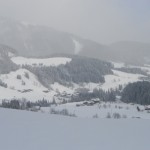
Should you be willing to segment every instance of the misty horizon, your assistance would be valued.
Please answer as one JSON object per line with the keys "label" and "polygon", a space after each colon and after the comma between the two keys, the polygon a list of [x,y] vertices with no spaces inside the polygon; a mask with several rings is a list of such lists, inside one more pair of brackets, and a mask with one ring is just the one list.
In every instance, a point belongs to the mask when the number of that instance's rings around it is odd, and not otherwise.
{"label": "misty horizon", "polygon": [[9,0],[0,0],[1,3],[0,8],[0,14],[5,17],[23,21],[33,24],[41,25],[51,27],[57,30],[74,34],[82,37],[88,39],[95,41],[102,44],[109,44],[120,41],[136,41],[140,42],[149,43],[150,39],[150,20],[149,22],[150,14],[150,9],[149,11],[150,3],[148,0],[141,1],[137,0],[130,1],[130,0],[125,1],[121,0],[122,1],[114,0],[115,1],[109,0],[96,0],[92,1],[88,0],[64,0],[60,1],[48,0],[42,1],[38,0],[14,0],[10,2]]}

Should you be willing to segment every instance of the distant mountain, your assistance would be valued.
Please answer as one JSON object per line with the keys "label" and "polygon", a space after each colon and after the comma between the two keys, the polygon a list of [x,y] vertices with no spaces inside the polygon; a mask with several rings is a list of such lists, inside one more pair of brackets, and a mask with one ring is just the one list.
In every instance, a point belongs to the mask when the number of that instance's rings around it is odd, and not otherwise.
{"label": "distant mountain", "polygon": [[114,43],[110,45],[111,51],[111,53],[112,59],[113,57],[115,61],[116,59],[123,62],[132,63],[137,63],[135,64],[140,63],[138,64],[143,63],[150,63],[150,43],[145,43],[129,41],[124,41],[120,42]]}
{"label": "distant mountain", "polygon": [[144,43],[128,41],[125,41],[114,43],[110,45],[103,45],[98,43],[91,40],[85,39],[75,35],[69,33],[58,31],[52,28],[43,26],[35,25],[11,19],[3,18],[1,16],[0,21],[0,44],[8,45],[9,46],[17,50],[19,55],[29,57],[48,57],[52,55],[53,54],[69,54],[73,55],[74,54],[84,56],[92,57],[104,60],[107,60],[123,62],[127,63],[138,64],[150,63],[150,44],[148,43]]}
{"label": "distant mountain", "polygon": [[96,44],[94,45],[92,50],[83,49],[80,53],[82,55],[90,56],[96,58],[98,58],[106,60],[117,61],[122,62],[139,65],[139,64],[150,63],[150,43],[133,42],[131,41],[121,41],[123,42],[118,42],[105,46],[105,45],[98,49],[99,46],[98,43],[96,48],[94,47]]}
{"label": "distant mountain", "polygon": [[59,53],[72,54],[77,54],[81,51],[86,49],[87,51],[91,51],[94,49],[99,50],[101,46],[101,45],[95,42],[89,41],[74,35],[56,30],[49,27],[40,26],[38,25],[34,25],[10,19],[2,18],[1,16],[0,21],[0,43],[3,44],[10,46],[17,50],[19,54],[23,56],[34,57],[43,57],[48,56],[55,53],[55,54]]}

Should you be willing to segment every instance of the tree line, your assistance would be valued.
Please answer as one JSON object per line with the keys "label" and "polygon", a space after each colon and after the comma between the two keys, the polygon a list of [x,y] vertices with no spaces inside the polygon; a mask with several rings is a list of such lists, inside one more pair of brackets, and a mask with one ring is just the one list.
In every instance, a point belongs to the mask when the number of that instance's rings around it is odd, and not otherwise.
{"label": "tree line", "polygon": [[120,99],[124,102],[129,103],[135,103],[145,105],[150,105],[150,82],[146,81],[140,81],[133,83],[129,83],[124,89],[122,93],[122,98]]}

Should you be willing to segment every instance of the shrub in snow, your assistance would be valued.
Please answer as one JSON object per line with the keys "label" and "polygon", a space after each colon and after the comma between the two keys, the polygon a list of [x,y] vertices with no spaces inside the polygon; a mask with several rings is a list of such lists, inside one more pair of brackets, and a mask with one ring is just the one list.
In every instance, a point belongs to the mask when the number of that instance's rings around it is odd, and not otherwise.
{"label": "shrub in snow", "polygon": [[121,117],[122,116],[118,113],[113,113],[113,118],[116,119],[120,119]]}
{"label": "shrub in snow", "polygon": [[56,110],[53,108],[50,109],[50,114],[54,114],[66,116],[75,117],[77,116],[73,113],[73,114],[68,112],[68,110],[66,109],[60,110]]}
{"label": "shrub in snow", "polygon": [[111,118],[111,115],[108,111],[106,118]]}
{"label": "shrub in snow", "polygon": [[22,81],[22,85],[25,85],[25,83],[26,82]]}
{"label": "shrub in snow", "polygon": [[7,88],[7,84],[5,83],[1,80],[0,81],[0,86]]}
{"label": "shrub in snow", "polygon": [[68,110],[66,109],[64,109],[60,111],[60,114],[63,115],[68,116],[69,114]]}
{"label": "shrub in snow", "polygon": [[120,106],[117,108],[121,109],[124,108]]}
{"label": "shrub in snow", "polygon": [[92,118],[98,118],[98,114],[96,114],[92,116],[94,117]]}
{"label": "shrub in snow", "polygon": [[107,106],[106,103],[105,105],[104,103],[103,108],[105,108],[106,110]]}
{"label": "shrub in snow", "polygon": [[39,63],[39,66],[43,66],[43,63]]}
{"label": "shrub in snow", "polygon": [[29,79],[29,73],[27,72],[26,71],[24,76],[28,79]]}
{"label": "shrub in snow", "polygon": [[21,75],[17,75],[17,77],[16,78],[20,80],[21,80]]}

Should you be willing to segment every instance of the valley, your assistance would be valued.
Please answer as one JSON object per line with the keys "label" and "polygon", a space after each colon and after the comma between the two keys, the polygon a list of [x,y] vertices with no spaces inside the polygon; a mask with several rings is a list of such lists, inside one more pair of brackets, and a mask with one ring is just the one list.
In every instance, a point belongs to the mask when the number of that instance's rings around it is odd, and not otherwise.
{"label": "valley", "polygon": [[92,0],[43,0],[0,0],[0,150],[150,150],[150,146],[149,142],[150,136],[150,30],[150,1],[146,0]]}

